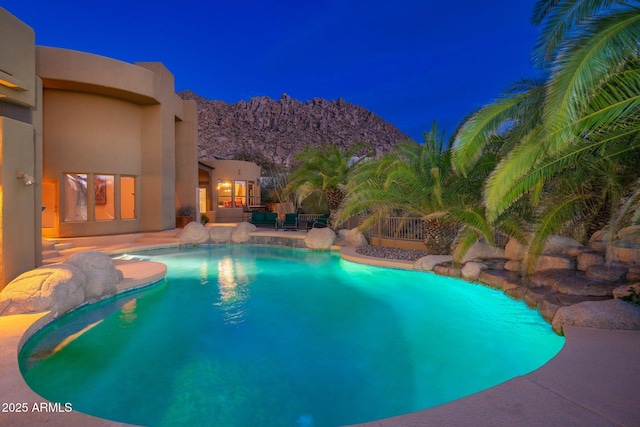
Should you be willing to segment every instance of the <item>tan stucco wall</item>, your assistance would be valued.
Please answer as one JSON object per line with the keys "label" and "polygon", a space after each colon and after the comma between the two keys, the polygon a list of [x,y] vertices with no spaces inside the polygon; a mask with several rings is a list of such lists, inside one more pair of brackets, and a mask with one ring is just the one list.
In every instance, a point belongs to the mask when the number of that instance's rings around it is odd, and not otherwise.
{"label": "tan stucco wall", "polygon": [[176,204],[179,208],[185,205],[193,205],[194,198],[197,197],[198,175],[198,162],[193,160],[198,158],[198,149],[197,145],[190,142],[197,139],[197,106],[196,102],[192,100],[183,102],[184,120],[176,121],[176,132],[177,136],[176,147]]}
{"label": "tan stucco wall", "polygon": [[261,170],[260,166],[252,162],[236,160],[210,160],[201,162],[214,168],[213,174],[215,179],[247,180],[248,181],[258,181],[260,176]]}
{"label": "tan stucco wall", "polygon": [[[60,89],[104,95],[126,100],[143,105],[158,104],[159,100],[157,94],[160,83],[158,78],[152,70],[117,60],[93,54],[60,48],[36,46],[36,62],[37,74],[43,81],[45,88]],[[170,83],[173,89],[173,78]]]}
{"label": "tan stucco wall", "polygon": [[139,175],[141,168],[140,130],[142,123],[142,108],[129,102],[102,96],[68,91],[44,89],[44,130],[45,134],[44,153],[45,178],[61,178],[60,173],[67,172],[98,172],[103,173],[114,172]]}
{"label": "tan stucco wall", "polygon": [[[56,89],[44,89],[44,179],[58,181],[60,194],[64,198],[64,174],[69,173],[85,173],[140,176],[142,152],[140,145],[140,131],[142,124],[142,107],[127,101],[104,96]],[[136,232],[140,230],[140,220],[112,221],[63,222],[65,203],[60,203],[59,237]]]}
{"label": "tan stucco wall", "polygon": [[0,83],[0,100],[6,97],[16,103],[30,107],[35,105],[37,94],[37,84],[34,77],[35,69],[35,57],[34,53],[35,33],[32,29],[7,11],[0,7],[0,79],[10,85],[16,85],[18,88],[11,88]]}
{"label": "tan stucco wall", "polygon": [[[8,106],[17,105],[27,114],[27,122],[0,115],[0,290],[11,280],[18,275],[39,265],[41,261],[41,225],[40,218],[41,192],[40,188],[42,168],[41,163],[42,136],[41,131],[41,112],[38,103],[41,98],[41,84],[35,73],[34,31],[5,10],[0,8],[0,90],[0,100]],[[16,171],[24,172],[35,178],[36,184],[27,186],[22,180],[16,178]]]}
{"label": "tan stucco wall", "polygon": [[[59,180],[62,191],[64,173],[94,173],[114,175],[133,175],[137,177],[136,191],[138,203],[136,220],[92,221],[90,206],[88,221],[64,222],[64,211],[60,214],[59,236],[66,237],[163,230],[175,227],[175,207],[185,204],[195,205],[197,181],[197,111],[193,102],[182,101],[175,93],[173,76],[161,63],[144,63],[130,64],[92,54],[47,47],[37,47],[37,70],[45,86],[44,100],[45,168],[47,179]],[[194,189],[187,193],[186,188]]]}
{"label": "tan stucco wall", "polygon": [[[161,230],[175,227],[175,207],[187,204],[195,205],[197,182],[197,110],[193,101],[182,101],[175,93],[173,75],[160,63],[131,64],[87,53],[49,47],[36,47],[34,31],[7,11],[0,9],[0,290],[14,277],[41,264],[42,214],[42,183],[57,182],[60,202],[64,199],[64,173],[89,173],[88,188],[93,188],[92,174],[136,176],[136,220],[92,221],[92,210],[88,209],[88,221],[64,222],[64,212],[60,212],[56,228],[47,228],[61,237],[73,237]],[[16,169],[35,177],[35,184],[28,186],[16,178]]]}

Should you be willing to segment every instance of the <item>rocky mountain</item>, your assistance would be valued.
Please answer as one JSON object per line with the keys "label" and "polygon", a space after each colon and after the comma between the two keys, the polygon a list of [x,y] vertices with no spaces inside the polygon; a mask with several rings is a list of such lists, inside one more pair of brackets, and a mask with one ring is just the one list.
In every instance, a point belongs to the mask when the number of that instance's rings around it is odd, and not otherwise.
{"label": "rocky mountain", "polygon": [[292,98],[284,93],[278,101],[267,97],[258,97],[232,104],[220,101],[205,99],[190,91],[179,92],[181,99],[191,99],[197,101],[199,120],[198,128],[199,136],[199,155],[201,160],[215,158],[251,160],[261,163],[268,161],[287,166],[295,154],[305,147],[331,143],[347,147],[359,142],[367,143],[369,151],[374,151],[378,154],[389,151],[397,142],[411,139],[375,114],[363,108],[340,99],[333,101],[317,98],[303,102]]}

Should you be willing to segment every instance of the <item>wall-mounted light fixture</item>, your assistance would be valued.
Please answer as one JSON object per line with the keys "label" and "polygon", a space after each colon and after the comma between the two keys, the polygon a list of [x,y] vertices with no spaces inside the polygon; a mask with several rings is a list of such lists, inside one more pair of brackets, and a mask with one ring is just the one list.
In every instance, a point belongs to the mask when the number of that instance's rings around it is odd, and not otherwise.
{"label": "wall-mounted light fixture", "polygon": [[29,186],[35,184],[36,181],[35,178],[22,171],[17,170],[16,173],[16,177],[17,179],[21,179],[24,183],[25,185]]}

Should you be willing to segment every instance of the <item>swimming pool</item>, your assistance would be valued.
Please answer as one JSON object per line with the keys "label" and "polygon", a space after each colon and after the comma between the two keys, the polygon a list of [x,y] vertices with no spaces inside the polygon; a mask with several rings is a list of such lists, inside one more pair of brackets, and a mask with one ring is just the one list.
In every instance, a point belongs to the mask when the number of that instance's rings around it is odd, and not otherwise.
{"label": "swimming pool", "polygon": [[536,312],[492,289],[430,274],[370,267],[347,262],[332,253],[263,246],[213,246],[201,248],[147,252],[136,256],[163,262],[169,266],[166,282],[80,309],[47,326],[26,343],[20,355],[21,370],[29,386],[49,401],[72,404],[74,410],[113,420],[149,426],[208,425],[243,426],[334,426],[368,421],[435,406],[487,388],[540,367],[560,350],[565,339],[556,335]]}

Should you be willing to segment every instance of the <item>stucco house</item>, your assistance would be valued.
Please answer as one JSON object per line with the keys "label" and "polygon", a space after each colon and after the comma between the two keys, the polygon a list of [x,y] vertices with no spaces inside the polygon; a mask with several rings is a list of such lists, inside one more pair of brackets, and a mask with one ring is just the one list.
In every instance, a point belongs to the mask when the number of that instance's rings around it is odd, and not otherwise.
{"label": "stucco house", "polygon": [[175,92],[173,75],[161,63],[145,62],[132,64],[88,53],[35,45],[35,33],[31,28],[0,7],[0,290],[16,276],[41,264],[41,237],[74,237],[157,231],[175,228],[176,209],[185,205],[196,206],[198,201],[197,110],[195,102],[182,100]]}
{"label": "stucco house", "polygon": [[200,213],[205,214],[213,222],[223,223],[228,222],[238,222],[246,219],[243,214],[249,210],[265,208],[261,205],[260,192],[260,184],[261,168],[257,164],[247,161],[214,159],[216,160],[203,160],[199,162],[199,199]]}

